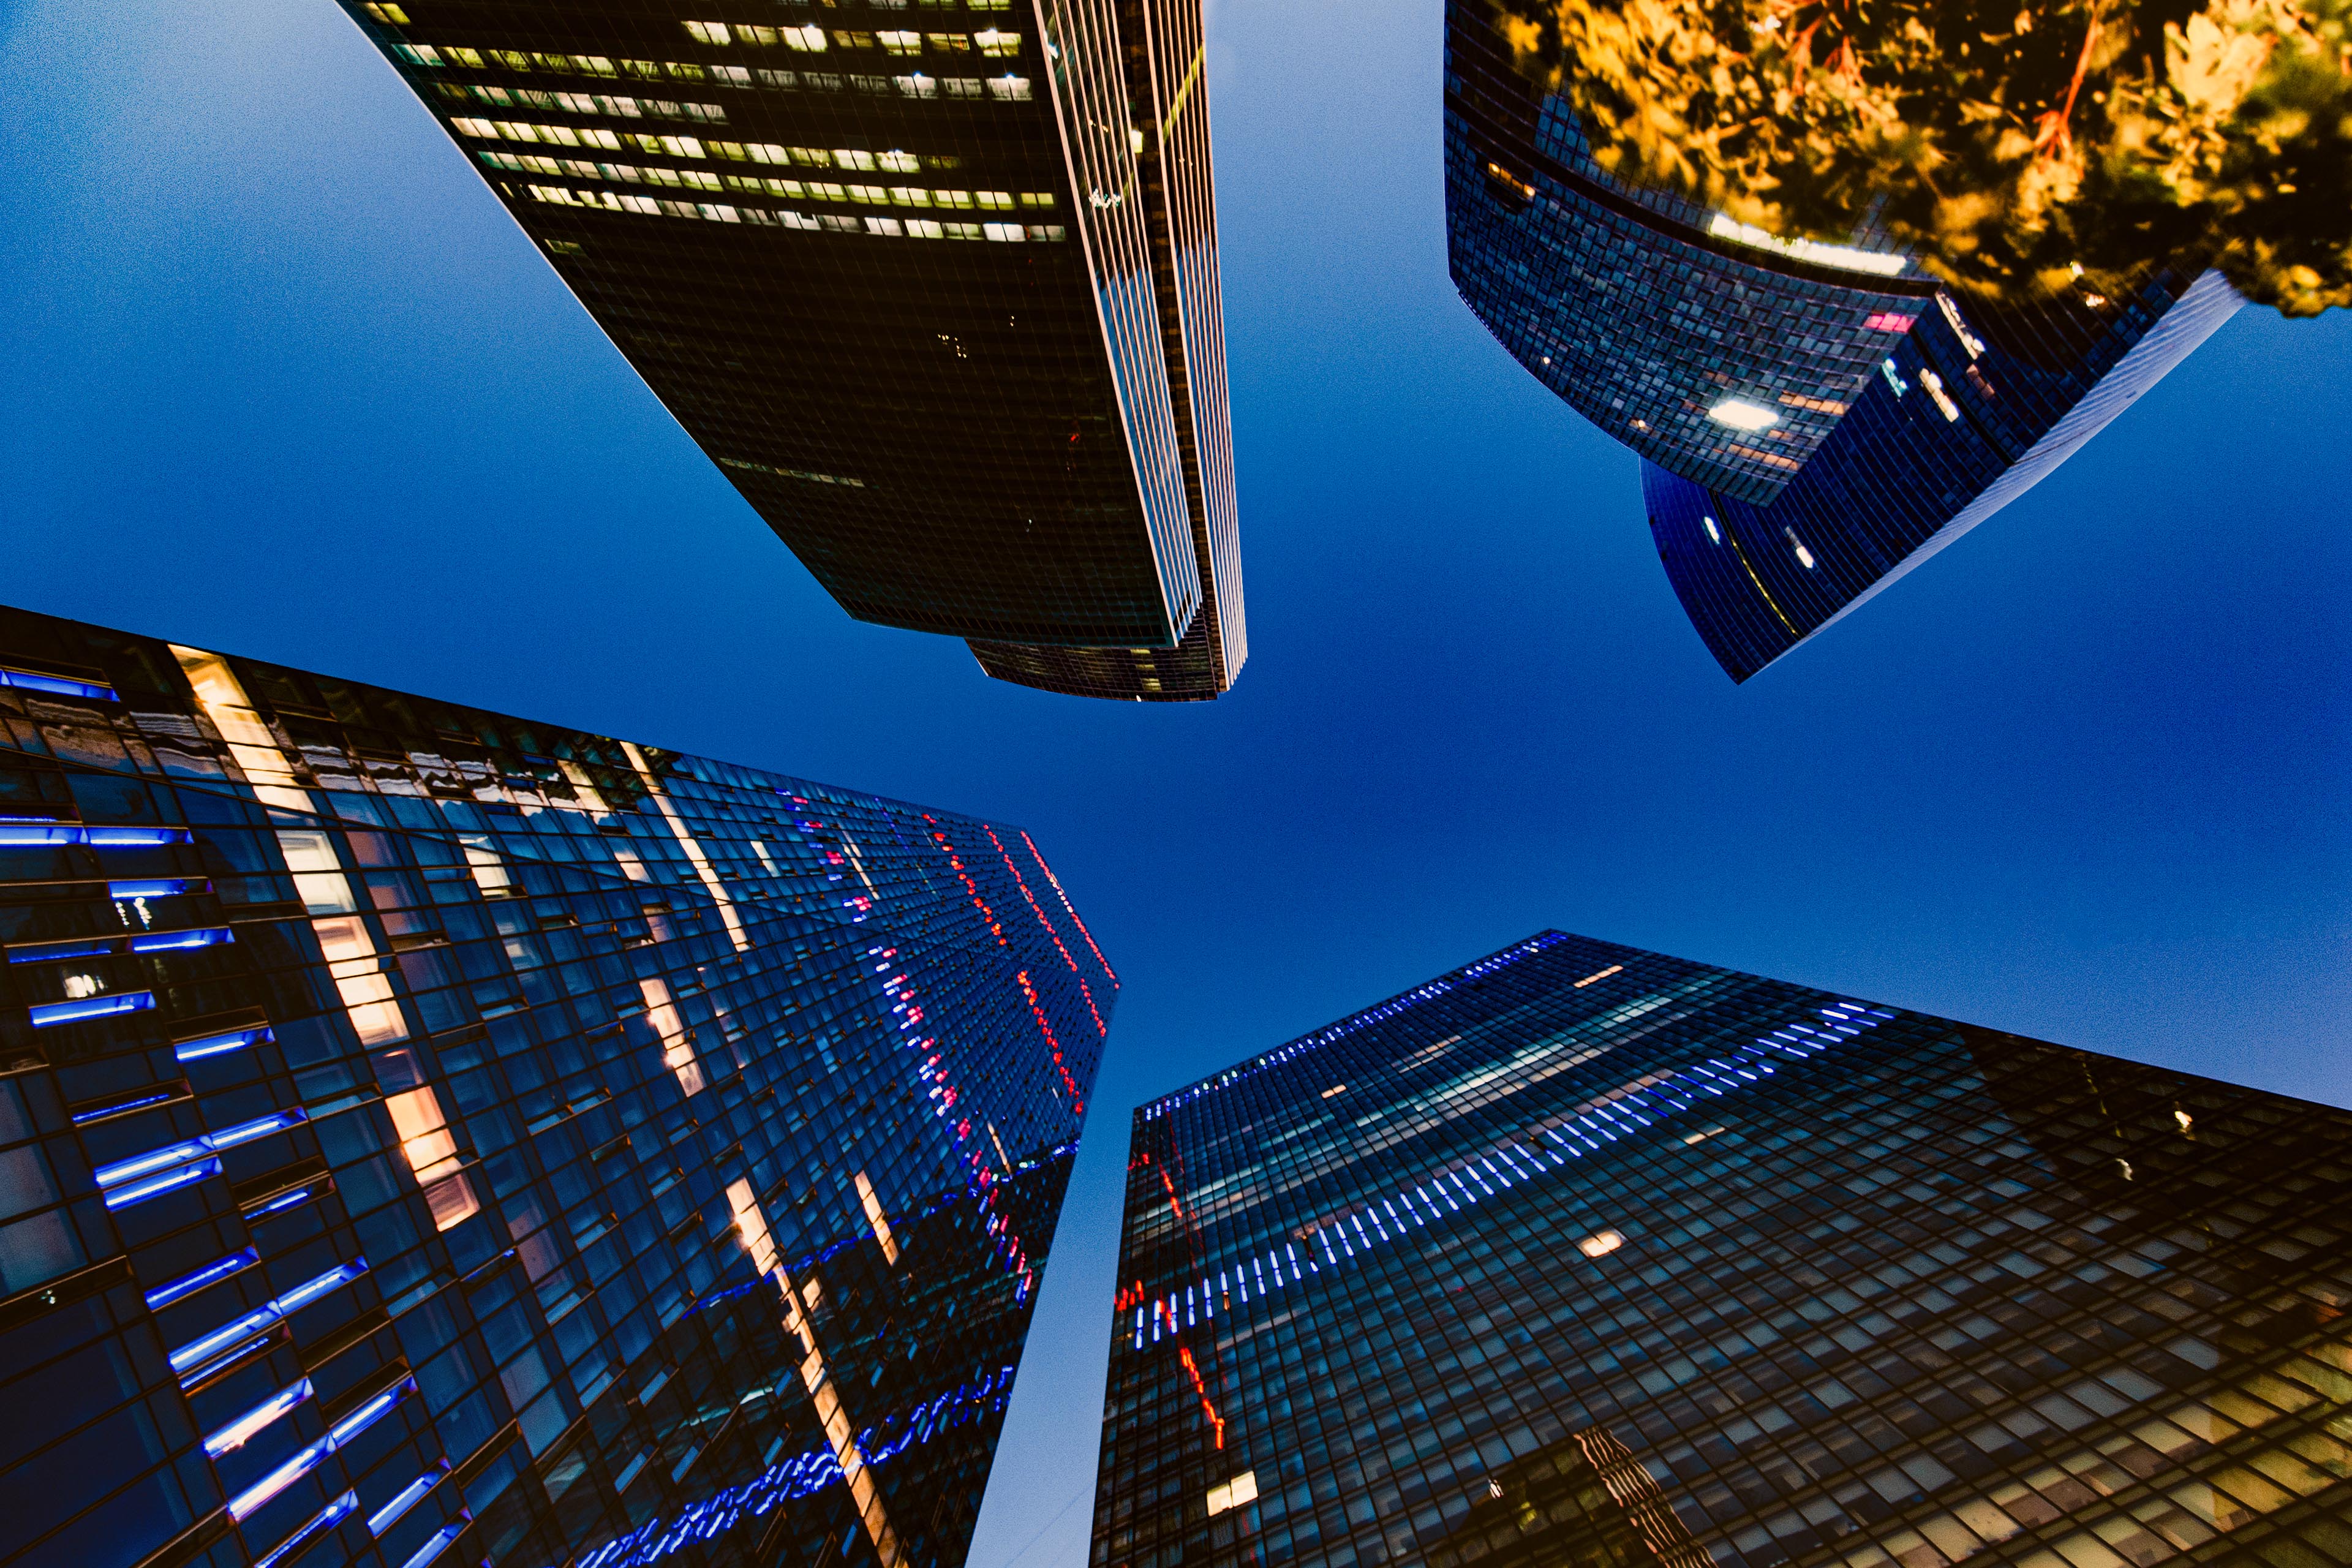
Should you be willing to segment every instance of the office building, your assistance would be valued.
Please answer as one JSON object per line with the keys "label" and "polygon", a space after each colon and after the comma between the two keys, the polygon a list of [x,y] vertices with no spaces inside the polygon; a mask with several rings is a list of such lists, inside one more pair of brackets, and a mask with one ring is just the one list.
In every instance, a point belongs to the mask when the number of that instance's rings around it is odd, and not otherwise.
{"label": "office building", "polygon": [[491,6],[458,0],[347,1],[345,7],[667,407],[833,596],[857,619],[967,638],[989,675],[1055,691],[1144,700],[1210,700],[1227,689],[1247,655],[1223,342],[1206,80],[1199,0],[1087,0],[1039,11],[1003,0],[855,0],[689,7],[607,0],[588,6]]}
{"label": "office building", "polygon": [[2352,1561],[2352,1114],[1611,943],[1546,931],[1136,1110],[1092,1559],[1098,1568],[1399,1563],[1699,1568],[2328,1564]]}
{"label": "office building", "polygon": [[1518,363],[1580,413],[1639,455],[1647,515],[1670,582],[1708,648],[1734,680],[1743,680],[1878,592],[2039,481],[2179,362],[2237,309],[2240,296],[2197,257],[2150,258],[2128,294],[2107,298],[2078,286],[2000,307],[1938,281],[1866,229],[1842,246],[1780,239],[1671,194],[1618,182],[1597,164],[1572,110],[1517,70],[1486,0],[1448,0],[1444,120],[1450,270],[1465,302]]}
{"label": "office building", "polygon": [[456,1564],[944,1568],[963,1559],[1118,986],[1053,872],[1019,828],[294,669],[16,611],[0,611],[0,1433],[1,1561],[26,1568]]}

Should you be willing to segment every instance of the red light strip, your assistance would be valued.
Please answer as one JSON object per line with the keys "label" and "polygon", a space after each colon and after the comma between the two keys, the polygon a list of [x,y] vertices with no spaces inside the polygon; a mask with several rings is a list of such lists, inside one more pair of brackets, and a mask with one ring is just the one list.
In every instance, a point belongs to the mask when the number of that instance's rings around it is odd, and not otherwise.
{"label": "red light strip", "polygon": [[1218,1415],[1206,1391],[1204,1383],[1189,1348],[1180,1346],[1180,1357],[1193,1384],[1207,1419],[1213,1426],[1215,1436],[1215,1446],[1222,1450],[1226,1423]]}
{"label": "red light strip", "polygon": [[1077,980],[1099,1034],[1107,1038],[1107,1026],[1076,964],[1042,907],[1034,898],[1014,863],[992,828],[983,824],[983,827],[1022,894],[1040,921],[1065,963]]}
{"label": "red light strip", "polygon": [[1025,832],[1021,830],[1021,836],[1032,857],[1037,863],[1071,917],[1106,975],[1117,985],[1117,977],[1092,938],[1090,933],[1068,899],[1066,893]]}

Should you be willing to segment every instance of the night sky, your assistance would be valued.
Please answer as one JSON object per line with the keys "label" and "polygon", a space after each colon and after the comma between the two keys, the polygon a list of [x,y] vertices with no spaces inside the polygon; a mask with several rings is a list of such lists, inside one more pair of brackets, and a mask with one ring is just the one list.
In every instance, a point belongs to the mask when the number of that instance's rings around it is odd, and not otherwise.
{"label": "night sky", "polygon": [[1440,180],[1439,0],[1264,0],[1213,9],[1211,69],[1252,661],[1214,705],[1093,704],[986,681],[961,643],[848,621],[674,425],[397,79],[328,0],[201,5],[0,0],[0,500],[5,602],[1016,822],[1033,831],[1125,982],[1089,1130],[971,1562],[978,1568],[1076,1568],[1084,1562],[1129,1106],[1549,925],[2332,1102],[2352,1105],[2349,581],[2352,318],[2292,322],[2249,309],[2058,475],[1744,689],[1721,676],[1674,601],[1641,517],[1634,463],[1507,361],[1445,278]]}

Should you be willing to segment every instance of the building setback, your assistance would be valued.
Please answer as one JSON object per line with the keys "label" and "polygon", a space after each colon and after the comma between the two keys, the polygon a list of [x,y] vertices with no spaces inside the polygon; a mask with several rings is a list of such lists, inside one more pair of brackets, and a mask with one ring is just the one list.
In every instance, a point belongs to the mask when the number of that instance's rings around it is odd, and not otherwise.
{"label": "building setback", "polygon": [[1788,245],[1671,194],[1623,184],[1596,164],[1571,108],[1516,70],[1489,0],[1448,0],[1444,115],[1450,270],[1465,301],[1525,369],[1640,458],[1646,511],[1663,563],[1690,619],[1727,674],[1742,681],[1863,602],[2038,482],[2170,370],[2239,308],[2240,297],[2196,256],[2150,258],[2128,292],[2108,299],[2081,285],[2001,307],[1937,280],[1867,230],[1844,246]]}
{"label": "building setback", "polygon": [[22,611],[0,615],[0,1408],[10,1568],[479,1564],[946,1565],[962,1562],[1118,985],[1034,844],[1016,827]]}
{"label": "building setback", "polygon": [[1297,1563],[1715,1568],[2344,1563],[2351,1558],[2352,1114],[1614,944],[1547,931],[1150,1104],[1136,1111],[1092,1554],[1097,1568]]}
{"label": "building setback", "polygon": [[1246,656],[1221,312],[1207,97],[1199,0],[794,0],[747,4],[346,2],[344,5],[656,395],[836,600],[860,620],[966,637],[989,675],[1055,691],[1148,700],[1210,700],[1227,689]]}

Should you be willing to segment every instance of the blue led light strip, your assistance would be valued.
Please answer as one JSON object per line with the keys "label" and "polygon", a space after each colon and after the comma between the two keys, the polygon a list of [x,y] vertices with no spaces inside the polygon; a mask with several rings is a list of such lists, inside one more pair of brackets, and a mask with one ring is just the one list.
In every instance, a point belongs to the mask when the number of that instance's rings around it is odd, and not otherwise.
{"label": "blue led light strip", "polygon": [[268,1026],[256,1026],[181,1041],[174,1045],[175,1058],[183,1063],[245,1048],[275,1038]]}
{"label": "blue led light strip", "polygon": [[[228,1500],[227,1508],[233,1519],[241,1522],[318,1466],[326,1457],[348,1443],[416,1388],[412,1377],[368,1401],[330,1430],[326,1436],[301,1449],[250,1488]],[[353,1496],[350,1506],[334,1514],[337,1521],[358,1506]],[[341,1504],[330,1505],[330,1512]]]}
{"label": "blue led light strip", "polygon": [[29,1008],[30,1025],[37,1028],[150,1009],[155,1005],[152,991],[139,991],[35,1005]]}
{"label": "blue led light strip", "polygon": [[[699,1542],[714,1539],[747,1518],[761,1517],[781,1503],[808,1497],[844,1479],[837,1458],[829,1447],[807,1451],[777,1463],[751,1480],[726,1489],[689,1508],[674,1521],[656,1520],[578,1560],[578,1568],[643,1568]],[[1008,1365],[979,1382],[946,1393],[856,1435],[856,1447],[870,1468],[946,1432],[1003,1409],[1015,1368]]]}
{"label": "blue led light strip", "polygon": [[289,1562],[314,1540],[358,1508],[356,1490],[351,1490],[335,1500],[255,1564],[255,1568],[273,1568]]}
{"label": "blue led light strip", "polygon": [[145,1301],[151,1310],[158,1310],[257,1263],[260,1258],[255,1248],[248,1247],[145,1292]]}
{"label": "blue led light strip", "polygon": [[216,1152],[299,1124],[307,1120],[307,1112],[297,1107],[98,1167],[93,1173],[108,1209],[119,1209],[219,1173],[220,1161],[209,1157]]}
{"label": "blue led light strip", "polygon": [[[1323,1260],[1307,1259],[1307,1272],[1320,1273],[1326,1263],[1334,1268],[1412,1228],[1445,1218],[1534,1176],[1557,1168],[1695,1106],[1701,1097],[1719,1097],[1761,1080],[1781,1058],[1808,1059],[1893,1017],[1892,1012],[1845,1001],[1816,1011],[1820,1024],[1787,1024],[1726,1057],[1654,1074],[1580,1105],[1541,1131],[1549,1146],[1538,1151],[1517,1138],[1454,1163],[1420,1183],[1349,1213],[1353,1237],[1334,1220],[1313,1232]],[[1271,1266],[1275,1289],[1302,1280],[1297,1246],[1286,1243],[1281,1249],[1233,1267],[1134,1308],[1130,1349],[1137,1351],[1215,1313],[1218,1300],[1229,1290],[1247,1303],[1252,1278],[1261,1297],[1269,1293],[1264,1266]]]}
{"label": "blue led light strip", "polygon": [[[361,1257],[320,1274],[249,1313],[172,1352],[168,1359],[174,1372],[185,1378],[193,1369],[268,1330],[301,1307],[359,1278],[369,1267]],[[163,1289],[176,1289],[184,1280],[164,1286]]]}
{"label": "blue led light strip", "polygon": [[0,823],[0,847],[50,847],[74,845],[96,847],[153,847],[192,843],[190,832],[184,828],[96,826],[62,822],[38,823]]}

